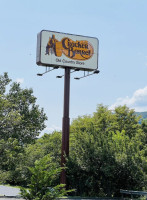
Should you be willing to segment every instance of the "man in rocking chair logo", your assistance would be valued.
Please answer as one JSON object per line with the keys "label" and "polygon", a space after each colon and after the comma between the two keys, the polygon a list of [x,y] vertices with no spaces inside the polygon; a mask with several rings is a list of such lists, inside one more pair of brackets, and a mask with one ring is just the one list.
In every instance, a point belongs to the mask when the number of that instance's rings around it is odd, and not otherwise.
{"label": "man in rocking chair logo", "polygon": [[55,55],[55,48],[56,42],[57,42],[59,41],[55,39],[55,34],[54,36],[53,34],[51,39],[50,37],[46,47],[46,56],[48,54],[49,56],[50,52],[52,55],[54,53]]}
{"label": "man in rocking chair logo", "polygon": [[87,41],[86,40],[78,41],[74,41],[67,37],[64,38],[60,41],[59,42],[56,38],[55,40],[55,36],[53,33],[52,37],[49,37],[49,40],[46,47],[46,51],[45,55],[55,54],[55,56],[60,57],[62,56],[62,53],[67,57],[74,60],[87,60],[92,57],[93,53],[94,55],[94,50],[92,45]]}

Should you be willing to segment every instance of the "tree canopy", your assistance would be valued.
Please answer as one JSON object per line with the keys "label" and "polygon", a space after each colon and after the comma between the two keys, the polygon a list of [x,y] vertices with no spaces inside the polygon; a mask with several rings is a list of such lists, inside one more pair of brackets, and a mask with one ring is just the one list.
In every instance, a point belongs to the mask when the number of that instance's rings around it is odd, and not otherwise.
{"label": "tree canopy", "polygon": [[[72,195],[82,196],[113,197],[120,196],[120,189],[133,190],[147,190],[147,120],[141,120],[134,110],[130,109],[126,105],[116,107],[114,111],[110,111],[107,106],[102,105],[98,105],[96,111],[91,115],[80,116],[72,121],[70,128],[70,152],[66,162],[67,180],[69,189],[75,189]],[[31,186],[33,193],[36,181],[46,185],[46,191],[49,192],[48,185],[44,180],[50,180],[50,187],[60,184],[60,174],[56,172],[53,181],[50,175],[54,174],[54,170],[60,171],[61,153],[61,132],[54,132],[50,134],[46,134],[40,138],[36,138],[45,126],[46,116],[36,103],[36,98],[33,94],[33,89],[22,89],[18,83],[12,82],[6,73],[0,77],[0,164],[0,182],[24,186]],[[38,192],[42,192],[42,188],[38,187]]]}
{"label": "tree canopy", "polygon": [[[31,89],[23,89],[21,88],[19,83],[13,82],[13,84],[10,78],[9,80],[8,73],[3,73],[5,74],[0,76],[0,86],[1,84],[0,91],[0,139],[8,140],[8,138],[14,138],[18,140],[19,144],[23,145],[27,143],[31,143],[40,133],[45,127],[44,123],[47,118],[45,114],[44,113],[43,109],[40,109],[38,105],[36,105],[36,98],[33,94],[33,90]],[[8,89],[7,87],[9,83],[10,84],[11,83],[11,84]]]}
{"label": "tree canopy", "polygon": [[22,89],[19,83],[14,82],[9,78],[7,73],[3,73],[5,74],[0,76],[0,156],[0,164],[1,162],[0,169],[1,181],[5,182],[6,181],[12,184],[18,183],[22,177],[21,175],[23,170],[23,166],[24,150],[25,146],[29,144],[34,143],[36,138],[45,127],[45,121],[47,118],[42,108],[40,109],[36,102],[36,98],[33,94],[33,89]]}
{"label": "tree canopy", "polygon": [[72,122],[70,140],[70,156],[68,160],[68,179],[70,187],[77,189],[77,195],[92,196],[120,196],[119,190],[122,188],[124,189],[139,190],[147,189],[147,162],[146,151],[147,153],[146,130],[147,124],[143,123],[141,126],[139,123],[139,117],[136,116],[134,111],[124,106],[119,106],[112,112],[106,107],[102,105],[99,105],[96,112],[91,116],[87,116],[79,117]]}

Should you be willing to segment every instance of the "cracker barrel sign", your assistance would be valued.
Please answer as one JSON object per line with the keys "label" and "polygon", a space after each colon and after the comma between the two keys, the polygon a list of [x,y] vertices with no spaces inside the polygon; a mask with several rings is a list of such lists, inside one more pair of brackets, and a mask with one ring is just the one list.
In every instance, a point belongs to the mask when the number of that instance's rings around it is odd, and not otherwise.
{"label": "cracker barrel sign", "polygon": [[36,63],[39,65],[48,66],[52,66],[67,67],[81,69],[89,71],[96,70],[98,67],[98,39],[96,38],[81,36],[68,34],[49,31],[42,31],[38,34],[37,39],[37,52]]}

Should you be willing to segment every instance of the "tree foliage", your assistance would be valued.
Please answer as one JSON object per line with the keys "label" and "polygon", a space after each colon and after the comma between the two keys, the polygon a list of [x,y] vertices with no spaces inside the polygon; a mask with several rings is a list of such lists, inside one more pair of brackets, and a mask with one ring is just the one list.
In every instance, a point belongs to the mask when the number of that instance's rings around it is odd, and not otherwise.
{"label": "tree foliage", "polygon": [[[20,169],[22,180],[21,185],[22,183],[25,187],[28,184],[30,184],[30,180],[31,174],[29,168],[35,166],[35,163],[38,159],[38,161],[44,157],[44,156],[48,155],[52,158],[52,162],[55,163],[58,168],[60,167],[61,157],[61,133],[56,131],[51,134],[46,134],[40,138],[36,140],[37,141],[33,144],[30,144],[26,147],[24,152],[23,155],[24,156],[23,163],[23,168],[22,170]],[[60,182],[60,181],[58,178],[56,183],[59,184]]]}
{"label": "tree foliage", "polygon": [[96,112],[91,116],[86,116],[80,117],[74,120],[71,126],[70,147],[70,156],[68,160],[68,181],[71,188],[77,188],[77,195],[88,196],[120,196],[119,190],[122,188],[125,189],[138,190],[147,189],[147,185],[146,181],[147,177],[147,173],[146,166],[147,168],[146,147],[146,142],[145,125],[139,125],[139,118],[135,115],[133,110],[129,110],[126,106],[120,106],[116,108],[114,112],[112,112],[106,107],[102,105],[99,105]]}
{"label": "tree foliage", "polygon": [[[107,106],[99,105],[93,115],[79,117],[72,122],[70,129],[70,153],[68,158],[66,167],[67,173],[67,178],[69,189],[76,189],[73,195],[86,196],[94,196],[111,197],[120,196],[120,189],[133,190],[147,190],[147,120],[141,120],[134,111],[125,106],[117,106],[114,111],[110,111]],[[59,173],[61,169],[60,167],[61,155],[61,133],[56,131],[51,134],[45,134],[42,138],[36,139],[45,126],[46,116],[36,103],[36,97],[34,97],[32,89],[22,89],[18,83],[13,83],[9,78],[7,72],[2,76],[0,76],[0,164],[0,182],[31,187],[29,192],[23,188],[23,194],[26,199],[38,199],[55,198],[56,194],[59,195],[60,181]]]}
{"label": "tree foliage", "polygon": [[29,168],[31,172],[32,176],[31,177],[31,183],[27,186],[29,186],[29,189],[21,188],[21,196],[27,200],[53,200],[60,197],[67,195],[70,191],[65,190],[65,185],[61,184],[56,185],[56,179],[58,179],[60,175],[61,171],[61,168],[56,166],[55,162],[53,160],[52,162],[52,157],[50,155],[46,155],[41,159],[40,160],[35,162],[35,166],[31,168]]}
{"label": "tree foliage", "polygon": [[5,72],[4,76],[0,76],[0,84],[2,84],[0,91],[0,139],[2,139],[6,140],[9,138],[13,138],[18,139],[19,143],[23,145],[27,143],[31,143],[39,134],[45,127],[44,121],[47,119],[45,113],[44,115],[43,109],[39,109],[39,107],[36,103],[36,97],[34,97],[32,89],[21,89],[20,84],[15,82],[11,84],[8,92],[6,93],[7,86],[11,81],[8,77],[8,76]]}
{"label": "tree foliage", "polygon": [[24,149],[27,144],[33,143],[39,134],[45,127],[44,121],[47,119],[42,108],[41,110],[37,104],[36,106],[36,97],[34,97],[32,89],[22,89],[19,83],[13,82],[9,78],[7,73],[3,73],[5,74],[0,76],[0,156],[1,154],[0,161],[1,165],[0,166],[0,173],[4,175],[0,177],[0,181],[6,181],[12,184],[18,183],[22,177],[20,172],[23,167]]}

